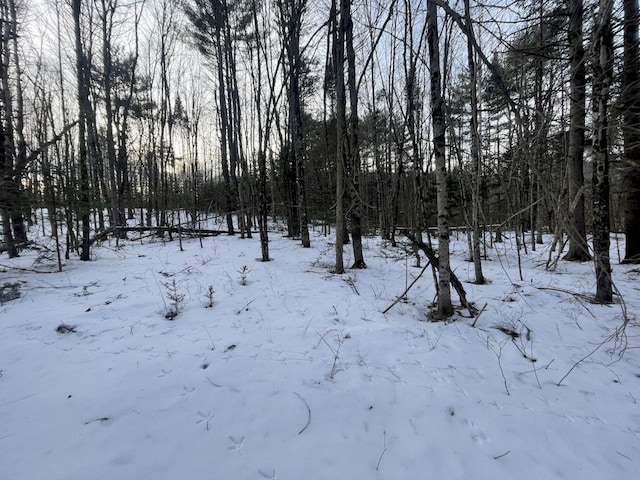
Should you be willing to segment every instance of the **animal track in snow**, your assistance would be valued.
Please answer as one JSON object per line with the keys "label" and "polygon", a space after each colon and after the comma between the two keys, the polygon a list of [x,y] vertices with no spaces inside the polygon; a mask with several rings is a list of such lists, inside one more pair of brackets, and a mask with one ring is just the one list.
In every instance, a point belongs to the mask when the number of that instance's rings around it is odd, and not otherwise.
{"label": "animal track in snow", "polygon": [[238,437],[229,436],[228,438],[232,443],[233,444],[229,446],[226,448],[230,451],[237,451],[239,454],[242,449],[244,445],[245,437],[243,436],[238,438]]}
{"label": "animal track in snow", "polygon": [[272,471],[267,471],[262,469],[258,469],[258,472],[260,475],[262,477],[269,480],[277,480],[276,472],[275,469],[270,470]]}
{"label": "animal track in snow", "polygon": [[198,411],[197,414],[199,418],[200,419],[196,421],[196,424],[206,423],[205,424],[207,432],[209,429],[209,421],[213,419],[215,416],[215,414],[213,414],[209,411],[210,412],[205,413],[201,411]]}
{"label": "animal track in snow", "polygon": [[188,397],[189,396],[194,392],[196,388],[195,387],[189,388],[185,386],[183,386],[183,393],[180,393],[180,396],[184,396]]}
{"label": "animal track in snow", "polygon": [[463,422],[465,425],[471,429],[471,438],[474,443],[481,444],[490,441],[489,437],[481,430],[475,422],[464,419]]}

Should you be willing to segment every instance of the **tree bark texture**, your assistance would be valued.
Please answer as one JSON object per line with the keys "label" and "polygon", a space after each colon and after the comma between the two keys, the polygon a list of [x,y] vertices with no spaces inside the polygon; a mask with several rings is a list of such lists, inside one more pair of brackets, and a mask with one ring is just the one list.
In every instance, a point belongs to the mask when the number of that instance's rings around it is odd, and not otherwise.
{"label": "tree bark texture", "polygon": [[278,3],[282,25],[283,42],[287,60],[287,70],[286,74],[289,112],[288,118],[290,155],[293,183],[290,201],[295,205],[294,213],[297,217],[297,231],[290,233],[300,234],[301,243],[304,248],[310,248],[309,222],[307,210],[305,172],[305,138],[303,124],[303,110],[300,83],[303,74],[302,55],[300,49],[300,39],[302,32],[302,26],[303,16],[306,10],[306,0],[280,0]]}
{"label": "tree bark texture", "polygon": [[640,263],[640,42],[639,38],[640,12],[638,0],[624,0],[624,51],[623,55],[624,63],[622,93],[625,108],[624,113],[623,133],[624,139],[623,168],[623,217],[625,237],[625,255],[623,263]]}
{"label": "tree bark texture", "polygon": [[571,261],[583,261],[590,260],[586,237],[583,166],[585,138],[586,98],[586,77],[585,54],[583,44],[582,26],[583,22],[583,0],[570,0],[569,15],[569,28],[568,32],[570,64],[570,120],[569,145],[567,167],[568,189],[568,205],[569,221],[567,227],[567,231],[569,239],[569,249],[564,258]]}
{"label": "tree bark texture", "polygon": [[358,108],[358,89],[356,81],[356,65],[353,38],[353,23],[351,11],[351,0],[341,0],[341,15],[345,30],[345,41],[348,72],[347,82],[349,91],[349,102],[350,106],[348,132],[348,152],[347,161],[351,203],[349,209],[349,214],[351,229],[351,237],[354,260],[352,268],[366,268],[362,244],[362,204],[360,188],[361,160],[360,154]]}
{"label": "tree bark texture", "polygon": [[428,28],[427,39],[429,56],[433,141],[437,194],[438,244],[438,306],[437,311],[439,316],[446,317],[453,315],[453,307],[451,302],[450,279],[449,228],[447,173],[445,151],[445,133],[444,100],[442,93],[440,64],[437,7],[433,0],[427,0],[427,16]]}
{"label": "tree bark texture", "polygon": [[345,175],[344,171],[345,159],[345,149],[347,140],[346,123],[346,101],[344,71],[345,60],[344,45],[345,27],[342,16],[338,19],[336,0],[332,0],[331,15],[331,22],[333,33],[332,42],[336,97],[336,214],[336,223],[335,262],[334,273],[339,274],[344,273],[344,264],[343,253],[345,233],[344,214]]}
{"label": "tree bark texture", "polygon": [[[480,185],[482,169],[482,159],[480,149],[479,116],[478,107],[477,82],[477,76],[475,56],[471,39],[467,37],[467,52],[469,72],[471,113],[471,157],[473,174],[472,187],[472,235],[473,239],[472,252],[472,257],[474,265],[475,281],[476,284],[482,284],[486,283],[482,269],[481,254],[480,250],[481,244],[479,220],[480,214]],[[465,0],[465,19],[467,23],[467,27],[471,30],[473,27],[471,23],[470,0]]]}
{"label": "tree bark texture", "polygon": [[594,122],[593,145],[593,243],[596,280],[596,300],[605,303],[610,303],[612,299],[612,285],[610,261],[610,215],[609,192],[609,98],[613,75],[613,33],[611,23],[611,17],[613,6],[613,0],[600,0],[599,9],[594,28],[593,42],[593,94],[594,98],[593,107]]}
{"label": "tree bark texture", "polygon": [[79,112],[78,137],[79,151],[79,161],[80,178],[78,208],[82,227],[82,242],[80,259],[84,261],[90,261],[90,208],[87,136],[88,121],[89,99],[89,90],[87,82],[87,71],[89,67],[83,51],[83,46],[81,32],[81,14],[82,4],[81,0],[73,0],[72,7],[74,23],[77,89]]}

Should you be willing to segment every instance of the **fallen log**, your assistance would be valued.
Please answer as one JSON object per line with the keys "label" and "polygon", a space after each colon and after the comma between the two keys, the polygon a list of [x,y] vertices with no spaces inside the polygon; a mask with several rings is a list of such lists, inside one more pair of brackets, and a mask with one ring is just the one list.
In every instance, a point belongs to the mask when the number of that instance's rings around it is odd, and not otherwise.
{"label": "fallen log", "polygon": [[125,227],[114,227],[108,228],[101,232],[95,235],[91,243],[100,242],[105,241],[109,236],[119,234],[123,232],[153,232],[157,234],[166,233],[186,235],[198,237],[215,236],[229,233],[225,230],[201,229],[197,229],[174,226],[129,226]]}
{"label": "fallen log", "polygon": [[[408,231],[402,231],[401,233],[406,237],[407,237],[413,246],[418,248],[425,253],[434,271],[437,271],[439,264],[439,259],[432,247],[424,243],[421,238],[417,238]],[[467,300],[466,293],[462,284],[450,267],[449,266],[450,280],[452,285],[459,296],[462,306],[467,309],[472,316],[474,316],[478,313],[478,309]]]}

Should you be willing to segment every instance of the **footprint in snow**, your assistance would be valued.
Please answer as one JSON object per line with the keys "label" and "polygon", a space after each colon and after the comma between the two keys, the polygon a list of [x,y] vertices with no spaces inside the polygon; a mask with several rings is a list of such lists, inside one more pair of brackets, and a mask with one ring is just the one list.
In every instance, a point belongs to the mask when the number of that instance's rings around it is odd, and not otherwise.
{"label": "footprint in snow", "polygon": [[183,393],[180,393],[180,396],[189,396],[194,392],[196,388],[194,387],[190,388],[183,386]]}
{"label": "footprint in snow", "polygon": [[474,432],[473,432],[471,436],[472,439],[475,443],[480,444],[484,443],[489,440],[488,439],[487,435],[482,432],[482,431],[478,430]]}
{"label": "footprint in snow", "polygon": [[276,472],[275,469],[270,470],[272,471],[267,471],[262,469],[258,469],[258,474],[259,472],[260,476],[266,479],[273,480],[277,480]]}
{"label": "footprint in snow", "polygon": [[472,441],[478,444],[484,443],[490,440],[488,436],[481,430],[475,422],[464,419],[464,424],[471,429],[471,437]]}
{"label": "footprint in snow", "polygon": [[205,424],[207,432],[209,429],[209,423],[215,416],[215,414],[213,414],[209,411],[210,412],[205,413],[201,411],[198,411],[197,414],[199,418],[196,422],[196,424],[206,423]]}
{"label": "footprint in snow", "polygon": [[238,438],[238,437],[229,436],[228,438],[232,443],[233,444],[229,446],[226,448],[230,451],[237,451],[239,454],[242,449],[244,445],[245,437],[243,436]]}

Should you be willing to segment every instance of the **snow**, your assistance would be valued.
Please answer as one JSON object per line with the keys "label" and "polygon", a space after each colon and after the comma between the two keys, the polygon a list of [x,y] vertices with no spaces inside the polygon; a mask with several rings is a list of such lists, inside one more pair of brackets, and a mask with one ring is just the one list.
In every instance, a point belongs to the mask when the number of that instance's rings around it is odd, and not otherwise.
{"label": "snow", "polygon": [[[271,262],[258,262],[260,240],[223,236],[185,240],[182,253],[177,243],[148,238],[95,247],[93,262],[67,261],[61,273],[37,273],[8,267],[46,270],[34,251],[12,261],[0,256],[0,283],[22,281],[21,298],[0,305],[0,478],[9,480],[174,479],[542,479],[636,479],[640,468],[640,363],[637,313],[640,309],[639,268],[614,263],[614,279],[625,301],[611,306],[595,305],[584,298],[596,289],[592,263],[577,264],[560,261],[555,273],[544,270],[550,242],[522,255],[523,281],[519,278],[514,238],[489,249],[484,271],[491,284],[473,285],[473,264],[466,262],[465,239],[453,240],[453,268],[464,283],[469,299],[485,309],[474,328],[467,312],[461,309],[452,322],[427,322],[428,305],[434,300],[433,278],[429,268],[401,302],[382,313],[420,272],[410,249],[394,248],[376,238],[365,238],[366,270],[348,270],[342,275],[330,274],[334,253],[332,239],[313,232],[310,250],[271,231]],[[165,320],[172,283],[183,297],[177,318]],[[624,306],[629,315],[624,356],[614,334],[622,324]],[[209,285],[214,289],[212,308],[207,308]],[[64,323],[75,330],[64,333],[55,330]],[[623,246],[613,241],[612,256]],[[496,327],[520,335],[516,339]]]}

